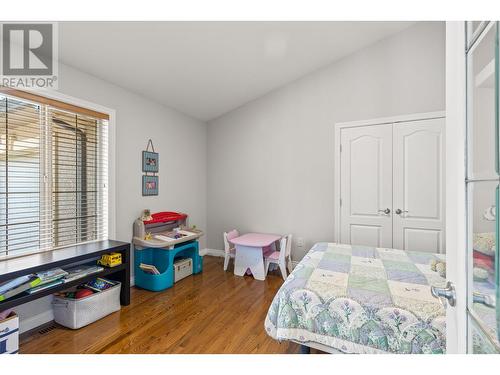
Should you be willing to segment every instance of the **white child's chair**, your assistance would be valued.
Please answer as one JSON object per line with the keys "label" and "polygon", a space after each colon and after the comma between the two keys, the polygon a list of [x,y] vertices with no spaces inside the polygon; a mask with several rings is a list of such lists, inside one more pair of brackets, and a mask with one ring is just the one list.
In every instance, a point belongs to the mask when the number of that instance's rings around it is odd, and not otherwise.
{"label": "white child's chair", "polygon": [[265,272],[267,276],[267,274],[271,263],[276,264],[279,266],[283,279],[286,280],[287,276],[287,263],[292,263],[288,260],[290,260],[291,248],[292,236],[291,234],[283,236],[280,241],[280,251],[274,251],[264,255],[265,261]]}
{"label": "white child's chair", "polygon": [[234,229],[229,232],[225,232],[223,233],[224,243],[225,256],[224,265],[224,271],[226,271],[228,267],[230,259],[235,257],[235,248],[234,244],[230,243],[229,241],[234,238],[238,237],[239,235],[238,231]]}

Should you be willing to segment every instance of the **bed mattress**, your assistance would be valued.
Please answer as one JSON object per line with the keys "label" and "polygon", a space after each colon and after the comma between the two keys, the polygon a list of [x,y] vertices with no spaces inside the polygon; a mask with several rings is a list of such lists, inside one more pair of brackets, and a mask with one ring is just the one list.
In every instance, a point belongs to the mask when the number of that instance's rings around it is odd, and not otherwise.
{"label": "bed mattress", "polygon": [[289,276],[274,298],[265,320],[265,330],[275,340],[292,340],[306,345],[315,343],[347,353],[445,353],[445,310],[440,301],[431,295],[430,285],[444,286],[446,280],[430,269],[431,260],[444,261],[444,255],[428,253],[330,243],[316,243]]}

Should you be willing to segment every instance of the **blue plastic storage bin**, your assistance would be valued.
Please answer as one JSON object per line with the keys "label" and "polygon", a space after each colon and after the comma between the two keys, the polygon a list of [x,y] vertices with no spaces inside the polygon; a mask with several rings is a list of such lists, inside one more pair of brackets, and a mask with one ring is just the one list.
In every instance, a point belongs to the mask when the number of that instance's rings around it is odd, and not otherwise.
{"label": "blue plastic storage bin", "polygon": [[[172,249],[158,248],[145,248],[141,250],[135,249],[134,254],[135,276],[135,285],[141,288],[153,291],[160,291],[172,287],[174,283],[174,269],[173,265],[176,258],[191,258],[193,263],[193,273],[196,274],[202,272],[203,264],[203,259],[199,254],[199,248],[198,241],[189,242],[177,245]],[[142,263],[153,265],[157,268],[160,273],[159,275],[153,275],[145,272],[138,266]]]}

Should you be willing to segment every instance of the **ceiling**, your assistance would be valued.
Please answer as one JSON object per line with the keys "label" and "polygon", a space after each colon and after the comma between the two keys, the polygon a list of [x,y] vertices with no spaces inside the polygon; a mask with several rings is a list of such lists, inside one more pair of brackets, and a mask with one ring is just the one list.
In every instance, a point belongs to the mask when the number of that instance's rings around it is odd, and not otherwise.
{"label": "ceiling", "polygon": [[410,26],[413,22],[61,22],[59,26],[59,57],[62,62],[203,121],[209,121],[246,103],[375,42]]}

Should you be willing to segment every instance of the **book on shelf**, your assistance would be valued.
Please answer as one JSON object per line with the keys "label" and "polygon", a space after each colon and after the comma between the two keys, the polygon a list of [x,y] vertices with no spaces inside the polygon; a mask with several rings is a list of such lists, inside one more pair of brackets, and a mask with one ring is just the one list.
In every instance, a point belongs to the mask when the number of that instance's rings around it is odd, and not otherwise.
{"label": "book on shelf", "polygon": [[47,284],[60,279],[69,274],[67,272],[60,268],[55,268],[48,270],[35,273],[37,274],[35,275],[41,279],[41,285]]}
{"label": "book on shelf", "polygon": [[24,282],[25,283],[19,285],[0,294],[0,301],[3,301],[13,297],[26,291],[40,284],[41,280],[37,277],[33,275],[29,275],[29,277],[28,281]]}
{"label": "book on shelf", "polygon": [[91,265],[81,265],[83,266],[79,266],[68,269],[66,271],[68,274],[63,278],[64,282],[69,282],[82,278],[91,274],[97,273],[103,270],[104,270],[104,268],[99,266]]}
{"label": "book on shelf", "polygon": [[24,275],[26,276],[21,276],[11,280],[9,280],[3,283],[0,283],[0,295],[1,295],[5,292],[23,284],[29,281],[31,277],[31,275]]}
{"label": "book on shelf", "polygon": [[152,265],[141,263],[139,266],[144,272],[155,275],[159,275],[160,273],[157,268],[153,265]]}
{"label": "book on shelf", "polygon": [[33,288],[29,289],[28,292],[29,294],[33,294],[50,288],[57,285],[63,284],[65,282],[61,279],[57,279],[50,282],[45,283],[41,284],[38,285]]}

